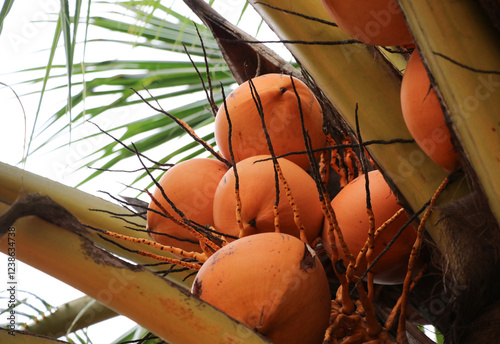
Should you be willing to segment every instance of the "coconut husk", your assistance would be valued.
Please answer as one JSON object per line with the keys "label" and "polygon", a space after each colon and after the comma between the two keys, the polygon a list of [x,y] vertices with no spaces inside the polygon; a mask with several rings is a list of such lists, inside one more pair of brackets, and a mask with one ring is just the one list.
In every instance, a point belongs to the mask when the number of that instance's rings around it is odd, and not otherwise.
{"label": "coconut husk", "polygon": [[[498,273],[500,269],[500,228],[489,207],[487,199],[479,190],[469,195],[439,208],[441,216],[440,220],[444,225],[444,232],[442,236],[445,249],[441,252],[443,259],[443,269],[446,276],[451,282],[448,292],[450,296],[449,303],[451,325],[447,337],[452,343],[487,342],[496,342],[500,334],[500,326],[488,326],[492,316],[500,320],[500,278]],[[478,341],[476,334],[493,340]],[[472,329],[474,334],[469,341],[466,336]],[[479,330],[489,332],[478,334]],[[486,313],[491,315],[485,318]]]}

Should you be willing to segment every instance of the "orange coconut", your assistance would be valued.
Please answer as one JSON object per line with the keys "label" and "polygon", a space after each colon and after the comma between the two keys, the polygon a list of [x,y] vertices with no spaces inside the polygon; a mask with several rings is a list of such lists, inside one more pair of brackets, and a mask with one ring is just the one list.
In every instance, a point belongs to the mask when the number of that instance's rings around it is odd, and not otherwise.
{"label": "orange coconut", "polygon": [[397,45],[407,45],[413,42],[412,37],[407,27],[404,16],[398,4],[397,0],[322,0],[323,5],[331,18],[342,30],[352,37],[367,44],[386,46]]}
{"label": "orange coconut", "polygon": [[[159,183],[168,197],[174,204],[188,219],[203,225],[213,225],[213,199],[218,183],[228,169],[225,164],[215,159],[201,158],[184,161],[171,168],[160,178]],[[163,211],[151,200],[147,214],[147,228],[151,237],[156,241],[162,244],[178,247],[188,251],[201,251],[198,241],[191,235],[187,229],[158,213]],[[176,213],[163,196],[160,189],[156,188],[153,193],[154,198],[161,203],[168,213],[178,219],[182,218]]]}
{"label": "orange coconut", "polygon": [[200,269],[192,286],[191,292],[252,329],[259,332],[275,343],[298,344],[321,344],[329,321],[331,298],[326,274],[314,250],[293,236],[277,233],[263,233],[239,239],[223,247],[209,258]]}
{"label": "orange coconut", "polygon": [[[275,231],[274,223],[273,206],[276,200],[274,167],[271,160],[259,162],[256,161],[270,158],[268,154],[245,159],[236,164],[239,181],[239,190],[241,201],[241,213],[244,230],[244,236],[258,233]],[[279,163],[284,176],[289,184],[294,201],[299,210],[300,218],[305,228],[307,238],[310,243],[318,236],[321,231],[323,219],[323,214],[315,182],[302,168],[287,159],[279,158]],[[236,216],[235,177],[233,168],[231,168],[220,181],[214,197],[214,220],[215,226],[219,231],[237,236],[239,232]],[[299,230],[294,221],[293,211],[288,200],[282,183],[280,183],[280,198],[278,207],[280,228],[282,232],[299,237]]]}
{"label": "orange coconut", "polygon": [[[290,76],[278,74],[266,74],[253,79],[252,80],[261,103],[267,129],[276,155],[292,152],[305,151],[305,147],[298,103],[298,99],[292,85]],[[232,146],[236,163],[254,155],[270,154],[258,110],[251,92],[250,83],[247,81],[239,86],[229,94],[226,100],[226,105],[221,104],[215,120],[215,136],[218,147],[221,153],[226,159],[230,160],[229,141],[229,127],[227,119],[226,106],[230,117],[232,126]],[[300,100],[306,129],[311,139],[313,149],[324,148],[326,141],[322,128],[323,124],[322,111],[318,101],[308,87],[301,81],[294,78],[294,85]],[[305,169],[309,169],[310,165],[307,154],[287,156],[289,159]]]}
{"label": "orange coconut", "polygon": [[435,162],[449,172],[452,171],[460,165],[459,155],[452,144],[450,132],[446,124],[442,108],[439,100],[434,90],[431,85],[429,77],[417,51],[414,51],[411,56],[407,64],[403,77],[401,88],[401,103],[404,119],[409,131],[417,143],[428,156]]}
{"label": "orange coconut", "polygon": [[[368,236],[369,225],[366,204],[365,175],[361,175],[343,188],[334,198],[331,203],[345,241],[351,253],[355,257],[364,245]],[[382,258],[377,262],[373,269],[375,283],[384,284],[395,284],[402,283],[405,276],[411,250],[416,237],[415,229],[409,225],[403,232]],[[371,203],[375,221],[375,230],[395,214],[401,207],[381,173],[377,171],[368,172]],[[387,246],[397,232],[409,219],[404,212],[399,218],[390,224],[374,242],[373,259]],[[327,234],[328,225],[325,220],[322,236],[326,252],[330,255],[332,251],[331,242]],[[338,248],[339,258],[343,259],[347,267],[348,263],[339,244],[337,236],[335,236]],[[363,260],[356,274],[360,277],[366,269],[366,260]]]}

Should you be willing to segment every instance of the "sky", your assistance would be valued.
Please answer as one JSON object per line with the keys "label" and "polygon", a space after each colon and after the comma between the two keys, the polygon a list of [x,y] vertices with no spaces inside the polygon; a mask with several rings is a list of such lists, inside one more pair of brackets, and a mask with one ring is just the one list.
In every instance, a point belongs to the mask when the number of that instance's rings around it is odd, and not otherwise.
{"label": "sky", "polygon": [[[46,65],[55,30],[55,21],[60,5],[60,0],[24,0],[14,2],[0,35],[0,82],[11,87],[0,86],[0,147],[0,162],[20,167],[66,185],[75,186],[82,178],[82,173],[89,173],[75,170],[79,165],[76,160],[103,142],[83,143],[74,144],[70,149],[54,150],[50,148],[29,158],[26,165],[19,164],[25,153],[26,147],[25,142],[30,135],[39,101],[39,85],[22,84],[20,81],[42,76],[41,72],[22,73],[18,71]],[[33,293],[54,307],[82,296],[81,292],[19,261],[15,270],[18,283],[18,298],[25,298],[40,310],[44,310],[44,305],[28,293]],[[118,317],[91,327],[88,334],[94,344],[107,344],[136,323],[123,317]],[[85,55],[86,60],[101,59],[115,59],[125,56],[129,59],[144,58],[144,50],[121,46],[94,49],[88,45]],[[41,125],[50,115],[65,105],[66,89],[49,93],[43,101],[37,127]],[[85,191],[103,197],[99,191],[104,183],[108,192],[115,194],[122,191],[124,181],[114,175],[107,179],[101,179],[97,182],[86,184],[81,188]],[[244,0],[217,0],[214,6],[224,17],[234,19],[239,17]],[[7,256],[0,253],[0,297],[6,297]],[[249,28],[251,34],[260,18],[249,8],[241,24]],[[161,2],[166,5],[170,4],[176,9],[188,14],[181,0],[169,0]],[[65,56],[63,50],[55,55],[55,63],[65,63]],[[51,147],[66,143],[69,137],[62,135]],[[106,33],[93,29],[88,37],[100,37]],[[6,308],[8,302],[4,299],[0,299],[0,309]],[[263,27],[260,33],[268,37],[273,35]],[[83,56],[82,50],[77,47],[75,56]],[[26,313],[36,314],[33,309],[25,308]],[[147,55],[152,59],[166,57]],[[43,136],[37,138],[38,142],[45,140]],[[7,319],[0,319],[0,324],[4,324]],[[74,136],[85,133],[73,132]],[[0,8],[4,4],[0,0]],[[286,56],[286,50],[281,50]]]}

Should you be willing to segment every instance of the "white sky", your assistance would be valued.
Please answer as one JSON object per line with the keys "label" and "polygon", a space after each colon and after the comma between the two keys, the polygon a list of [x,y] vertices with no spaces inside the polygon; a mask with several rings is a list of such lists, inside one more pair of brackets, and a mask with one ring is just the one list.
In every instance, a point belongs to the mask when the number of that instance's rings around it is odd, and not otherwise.
{"label": "white sky", "polygon": [[[59,0],[17,0],[14,4],[5,22],[0,38],[0,82],[10,85],[21,98],[26,117],[26,125],[21,105],[8,88],[0,86],[0,148],[0,162],[15,165],[22,159],[25,134],[30,134],[39,100],[39,94],[25,95],[38,90],[35,86],[17,83],[42,74],[33,74],[21,75],[15,72],[28,68],[43,66],[48,62],[48,51],[52,43],[55,27],[54,20],[59,10]],[[68,185],[73,186],[82,179],[82,172],[75,172],[77,158],[101,142],[74,144],[71,149],[48,150],[43,154],[39,154],[30,158],[26,166],[27,170]],[[16,274],[18,289],[34,293],[54,306],[70,301],[84,294],[51,277],[18,261]],[[94,344],[107,344],[134,325],[133,321],[120,317],[89,328],[89,335]],[[104,49],[91,44],[87,46],[86,60],[127,58],[125,59],[144,59],[144,50],[121,46]],[[95,182],[84,185],[83,190],[104,197],[98,191],[106,184],[105,190],[111,193],[119,193],[127,181],[120,178],[124,175],[112,174],[108,179],[102,178]],[[46,118],[65,104],[66,90],[58,92],[49,92],[44,100],[38,125],[42,124]],[[217,0],[214,7],[227,18],[238,18],[245,0]],[[0,253],[0,297],[5,296],[7,269],[7,256]],[[260,19],[250,8],[243,23],[248,23],[253,30]],[[173,3],[174,8],[179,9],[185,6],[181,0],[170,0],[162,2],[166,5]],[[56,55],[55,63],[65,63],[65,56],[62,50]],[[90,38],[106,34],[91,27]],[[6,300],[0,299],[0,309],[7,308]],[[81,58],[82,50],[77,48],[75,59]],[[64,144],[70,137],[64,136],[57,141]],[[147,57],[155,60],[166,56],[152,56],[148,53]],[[260,34],[270,36],[264,26]],[[80,25],[79,30],[82,35],[85,26]],[[19,291],[18,297],[29,297]],[[129,118],[136,113],[125,113]],[[7,319],[0,319],[0,324],[4,324]],[[84,3],[81,11],[87,11]],[[41,303],[35,303],[42,310]],[[250,35],[256,33],[249,30]],[[0,7],[4,4],[0,0]],[[77,131],[72,135],[79,135]]]}

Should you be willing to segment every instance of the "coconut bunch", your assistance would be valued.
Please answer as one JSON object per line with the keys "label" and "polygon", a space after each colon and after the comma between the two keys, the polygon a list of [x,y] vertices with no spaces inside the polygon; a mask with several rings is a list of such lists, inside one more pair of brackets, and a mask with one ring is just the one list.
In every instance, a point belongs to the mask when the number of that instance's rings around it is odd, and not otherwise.
{"label": "coconut bunch", "polygon": [[[323,131],[323,111],[316,97],[306,84],[297,78],[282,74],[267,74],[249,80],[233,90],[219,107],[215,120],[215,135],[220,154],[212,158],[200,158],[184,161],[171,168],[163,175],[152,193],[147,217],[150,236],[179,259],[169,261],[198,271],[191,292],[277,343],[318,343],[326,338],[360,336],[367,340],[388,341],[388,332],[378,323],[373,306],[373,284],[401,284],[405,278],[411,249],[416,237],[415,230],[380,172],[364,166],[349,136],[339,145]],[[340,192],[328,193],[327,184],[334,175]],[[399,229],[408,227],[397,244],[390,242]],[[374,266],[367,270],[377,256],[390,245],[390,250]],[[316,250],[325,250],[328,263],[320,260]],[[353,299],[348,291],[355,283],[358,296]],[[347,324],[354,321],[353,331],[345,331]],[[298,298],[304,305],[297,307]]]}
{"label": "coconut bunch", "polygon": [[[302,134],[304,127],[311,135],[313,149],[318,150],[326,146],[327,141],[323,131],[323,119],[321,107],[313,94],[303,82],[290,76],[278,74],[267,74],[243,83],[230,94],[220,106],[215,118],[215,135],[220,154],[214,158],[194,159],[182,162],[167,171],[159,181],[159,187],[153,192],[148,219],[148,228],[153,238],[163,244],[181,247],[188,250],[201,250],[191,245],[197,240],[178,223],[184,217],[190,223],[213,227],[230,241],[243,236],[264,232],[275,231],[275,226],[282,226],[283,232],[298,236],[300,228],[310,244],[320,234],[323,217],[314,180],[307,172],[311,167]],[[294,214],[300,206],[311,215],[303,218],[304,224],[297,226]],[[168,215],[162,214],[161,206],[177,221],[162,220]],[[321,151],[317,151],[314,156],[319,159]],[[297,204],[290,205],[290,196]],[[275,224],[274,215],[281,217]],[[302,104],[299,110],[299,100]]]}
{"label": "coconut bunch", "polygon": [[[312,246],[320,237],[324,217],[315,181],[308,171],[311,167],[303,134],[304,130],[312,134],[310,144],[318,151],[312,154],[315,165],[328,141],[323,132],[323,114],[318,101],[309,88],[299,79],[279,74],[267,74],[242,83],[220,104],[215,121],[215,135],[220,154],[212,158],[201,158],[184,161],[169,169],[160,179],[156,188],[152,193],[147,218],[148,230],[152,239],[165,246],[179,259],[178,264],[199,270],[191,290],[194,294],[276,342],[303,342],[309,340],[320,342],[328,325],[331,299],[327,276]],[[308,312],[290,311],[291,303],[299,298]],[[319,292],[307,292],[313,289]]]}
{"label": "coconut bunch", "polygon": [[[269,73],[247,80],[232,91],[215,109],[215,135],[218,151],[212,158],[188,160],[178,164],[163,175],[153,193],[148,213],[148,231],[155,241],[166,246],[179,260],[174,262],[199,271],[190,292],[277,343],[313,343],[342,341],[383,343],[393,341],[389,333],[396,314],[423,271],[419,253],[425,220],[417,227],[402,207],[383,175],[363,148],[359,132],[344,136],[339,144],[325,132],[323,110],[316,96],[303,81],[289,75]],[[409,60],[401,90],[401,104],[405,122],[414,139],[435,162],[451,173],[460,163],[444,123],[443,114],[417,52]],[[401,46],[403,50],[412,47],[413,41],[396,1],[382,1],[347,5],[342,2],[324,0],[323,4],[327,12],[342,30],[365,44]],[[383,326],[377,317],[373,303],[376,285],[403,285],[405,291]],[[374,12],[379,20],[379,28],[372,27]],[[319,251],[328,258],[326,263],[318,258]],[[335,193],[328,187],[334,179]]]}
{"label": "coconut bunch", "polygon": [[[498,224],[489,207],[497,206],[485,197],[493,189],[473,175],[471,159],[480,155],[465,154],[470,144],[456,135],[469,126],[453,126],[453,100],[447,107],[450,88],[454,94],[454,83],[435,82],[443,76],[430,73],[433,58],[453,65],[458,75],[462,71],[497,75],[486,69],[470,68],[436,51],[429,55],[430,48],[414,50],[413,38],[405,24],[417,19],[413,14],[407,22],[398,5],[410,14],[414,7],[427,6],[428,10],[472,2],[419,3],[406,0],[322,1],[322,3],[281,3],[279,9],[273,1],[250,1],[257,8],[266,8],[264,19],[275,18],[277,27],[291,28],[292,35],[278,33],[311,77],[298,78],[288,69],[277,75],[278,66],[257,56],[257,76],[247,79],[252,66],[241,62],[239,78],[234,78],[241,83],[218,105],[209,100],[215,120],[216,148],[202,141],[184,122],[170,116],[213,156],[186,160],[173,166],[156,181],[156,189],[147,192],[152,202],[147,206],[147,231],[152,241],[94,228],[103,240],[105,235],[159,248],[165,255],[126,248],[128,251],[172,264],[166,273],[191,270],[196,274],[188,295],[181,292],[179,305],[169,303],[168,309],[182,310],[173,316],[195,313],[182,308],[184,300],[198,298],[194,307],[224,312],[243,326],[236,328],[240,342],[245,333],[277,343],[407,343],[406,333],[418,325],[430,323],[419,317],[436,301],[452,301],[437,312],[440,317],[431,322],[438,329],[443,318],[451,323],[443,328],[457,332],[449,338],[459,338],[461,333],[467,333],[466,341],[495,342],[494,330],[486,332],[482,325],[486,319],[498,318]],[[450,295],[434,282],[448,272],[427,270],[427,259],[423,259],[424,225],[454,281]],[[426,303],[409,305],[409,295],[416,286],[427,282],[424,295],[420,295]],[[470,177],[473,191],[465,197],[464,188],[451,179],[457,175]],[[321,20],[331,31],[306,20],[328,14],[335,24]],[[234,41],[226,37],[218,42],[234,50]],[[497,130],[495,125],[479,132],[486,138]],[[426,25],[412,25],[413,35]],[[339,124],[332,120],[332,112],[338,111]],[[236,38],[238,48],[244,44],[244,37]],[[221,340],[235,341],[232,333]],[[164,325],[163,317],[157,317],[160,329]],[[453,185],[435,202],[449,183]],[[418,21],[427,22],[427,16],[419,16]],[[490,94],[475,94],[487,100]],[[311,7],[313,16],[305,14]],[[495,153],[494,140],[490,150]]]}

